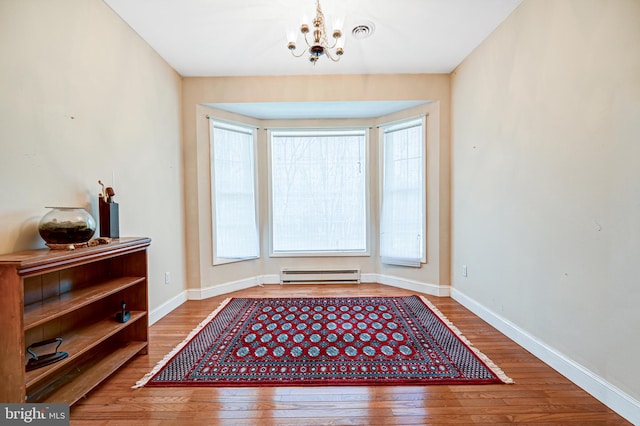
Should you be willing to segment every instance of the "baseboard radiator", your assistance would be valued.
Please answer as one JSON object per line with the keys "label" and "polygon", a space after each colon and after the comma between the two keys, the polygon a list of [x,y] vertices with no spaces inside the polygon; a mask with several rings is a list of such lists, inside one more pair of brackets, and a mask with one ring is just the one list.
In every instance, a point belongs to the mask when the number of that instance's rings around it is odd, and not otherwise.
{"label": "baseboard radiator", "polygon": [[360,269],[305,269],[281,268],[280,278],[281,284],[285,284],[324,283],[328,284],[351,283],[360,283]]}

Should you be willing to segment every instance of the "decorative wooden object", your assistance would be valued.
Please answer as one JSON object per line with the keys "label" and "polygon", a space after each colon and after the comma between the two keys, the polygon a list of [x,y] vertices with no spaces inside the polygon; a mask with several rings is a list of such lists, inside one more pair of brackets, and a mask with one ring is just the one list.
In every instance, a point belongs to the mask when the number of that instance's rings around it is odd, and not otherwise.
{"label": "decorative wooden object", "polygon": [[100,233],[100,237],[119,238],[119,207],[118,203],[110,202],[106,202],[101,198],[99,198],[99,211]]}
{"label": "decorative wooden object", "polygon": [[[0,255],[0,377],[4,378],[0,391],[0,401],[8,403],[55,402],[73,404],[137,354],[147,353],[148,339],[147,248],[150,244],[150,238],[119,238],[109,244],[64,251],[43,249]],[[69,353],[67,357],[55,363],[26,372],[25,367],[27,359],[26,348],[33,343],[57,337],[64,338],[59,350]],[[124,300],[131,319],[124,323],[115,321],[115,314],[121,311]]]}

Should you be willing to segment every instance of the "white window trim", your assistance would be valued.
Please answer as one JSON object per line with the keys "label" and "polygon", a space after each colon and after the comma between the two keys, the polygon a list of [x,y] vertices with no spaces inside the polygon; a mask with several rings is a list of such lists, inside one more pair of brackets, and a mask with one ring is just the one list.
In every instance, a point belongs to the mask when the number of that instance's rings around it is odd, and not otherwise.
{"label": "white window trim", "polygon": [[[261,257],[260,230],[259,223],[260,214],[259,207],[259,197],[257,151],[257,128],[244,124],[236,123],[216,118],[211,116],[206,116],[209,120],[209,153],[210,165],[209,169],[210,177],[210,188],[211,204],[210,208],[211,214],[211,234],[212,256],[212,264],[214,266],[258,259]],[[253,155],[254,183],[254,195],[256,228],[258,235],[258,240],[257,255],[240,258],[233,258],[217,257],[217,251],[216,240],[214,234],[216,228],[215,191],[213,164],[214,145],[211,136],[211,127],[216,126],[236,131],[244,132],[252,135]]]}
{"label": "white window trim", "polygon": [[[294,257],[371,257],[371,229],[370,172],[371,163],[370,152],[370,127],[353,127],[343,128],[328,126],[317,128],[277,128],[267,129],[267,174],[268,217],[269,257],[277,258]],[[271,148],[272,134],[279,131],[294,132],[298,130],[302,133],[307,133],[315,131],[324,132],[332,132],[339,133],[364,131],[365,135],[365,157],[366,161],[365,174],[365,239],[365,250],[349,251],[314,251],[310,250],[306,251],[274,251],[273,244],[273,213],[272,186],[272,155]]]}

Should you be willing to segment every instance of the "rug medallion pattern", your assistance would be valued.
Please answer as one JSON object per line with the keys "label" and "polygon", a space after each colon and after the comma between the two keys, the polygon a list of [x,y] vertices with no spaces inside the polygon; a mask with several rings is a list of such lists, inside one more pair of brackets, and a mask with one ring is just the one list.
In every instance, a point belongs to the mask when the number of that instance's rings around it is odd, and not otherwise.
{"label": "rug medallion pattern", "polygon": [[502,383],[500,373],[489,367],[490,362],[469,345],[419,296],[403,297],[295,298],[233,298],[209,320],[175,353],[170,356],[159,370],[151,373],[146,386],[243,386],[288,385],[453,384],[457,383],[472,384]]}

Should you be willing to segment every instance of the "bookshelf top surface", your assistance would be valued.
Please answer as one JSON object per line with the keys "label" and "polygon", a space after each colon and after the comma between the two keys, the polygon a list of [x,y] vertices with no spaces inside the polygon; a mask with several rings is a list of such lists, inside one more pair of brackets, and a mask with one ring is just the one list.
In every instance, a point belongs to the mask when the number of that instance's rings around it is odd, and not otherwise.
{"label": "bookshelf top surface", "polygon": [[0,266],[10,265],[18,270],[19,275],[27,273],[39,268],[54,265],[64,266],[66,264],[70,265],[88,259],[93,259],[97,260],[103,257],[143,249],[150,245],[151,239],[146,237],[121,237],[123,238],[113,239],[109,244],[101,244],[96,246],[79,248],[72,250],[54,250],[46,248],[40,249],[27,250],[8,254],[0,255]]}

